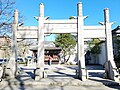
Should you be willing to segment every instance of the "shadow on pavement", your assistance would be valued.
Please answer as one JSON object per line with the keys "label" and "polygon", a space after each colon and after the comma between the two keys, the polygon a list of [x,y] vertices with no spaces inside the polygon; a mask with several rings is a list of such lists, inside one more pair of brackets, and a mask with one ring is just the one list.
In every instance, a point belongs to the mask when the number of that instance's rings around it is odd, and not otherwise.
{"label": "shadow on pavement", "polygon": [[27,74],[31,76],[32,79],[35,79],[35,74],[31,72],[26,72]]}
{"label": "shadow on pavement", "polygon": [[[7,87],[9,87],[10,90],[14,90],[14,89],[11,84],[10,79],[5,80],[7,81],[7,84],[1,87],[0,86],[0,90],[3,90]],[[6,82],[5,81],[5,83],[6,83]]]}
{"label": "shadow on pavement", "polygon": [[24,82],[25,81],[21,80],[20,76],[19,78],[16,79],[20,82],[19,83],[20,88],[18,89],[22,90],[25,90],[24,83]]}
{"label": "shadow on pavement", "polygon": [[99,82],[108,87],[115,89],[120,90],[120,87],[119,83],[111,80],[105,79],[100,78],[102,79],[97,79],[91,78],[88,80]]}
{"label": "shadow on pavement", "polygon": [[56,73],[61,74],[59,75],[48,75],[48,78],[55,77],[53,78],[62,77],[67,77],[65,78],[69,77],[73,78],[77,78],[77,75],[66,74],[66,73],[61,72],[57,71]]}

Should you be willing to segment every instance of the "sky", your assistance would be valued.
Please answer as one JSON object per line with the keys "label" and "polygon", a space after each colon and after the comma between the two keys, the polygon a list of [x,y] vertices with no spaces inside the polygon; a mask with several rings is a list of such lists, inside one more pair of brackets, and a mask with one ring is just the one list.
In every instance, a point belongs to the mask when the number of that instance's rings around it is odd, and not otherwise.
{"label": "sky", "polygon": [[[84,25],[99,25],[98,22],[103,22],[104,20],[104,11],[102,11],[106,8],[109,8],[110,16],[110,22],[116,22],[114,23],[116,24],[112,25],[112,29],[116,28],[119,24],[120,26],[120,0],[15,0],[16,2],[16,8],[24,18],[24,25],[27,26],[37,26],[38,24],[38,23],[34,18],[34,16],[39,16],[39,4],[42,3],[44,4],[45,16],[50,16],[50,19],[69,19],[70,16],[77,16],[77,4],[78,2],[82,2],[83,4],[83,16],[88,16],[88,18],[84,20]],[[50,40],[54,39],[55,34],[51,36],[49,36],[48,39]]]}

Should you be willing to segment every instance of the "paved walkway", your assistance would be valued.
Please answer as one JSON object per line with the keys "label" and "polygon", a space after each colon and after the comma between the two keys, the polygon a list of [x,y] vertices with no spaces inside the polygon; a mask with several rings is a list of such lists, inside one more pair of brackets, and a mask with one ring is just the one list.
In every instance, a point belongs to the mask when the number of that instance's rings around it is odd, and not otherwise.
{"label": "paved walkway", "polygon": [[[38,81],[36,81],[33,79],[34,75],[32,71],[31,70],[31,66],[29,69],[27,66],[27,70],[22,70],[19,76],[20,76],[19,78],[15,79],[7,79],[1,82],[0,85],[1,90],[74,90],[72,89],[79,90],[111,90],[120,90],[120,88],[119,83],[109,80],[101,78],[104,72],[100,71],[99,73],[99,70],[103,70],[104,69],[100,66],[87,66],[88,71],[89,75],[89,79],[86,81],[82,81],[77,78],[76,71],[78,68],[78,66],[76,65],[50,65],[52,66],[47,65],[46,64],[45,69],[46,74],[47,72],[48,78],[44,78]],[[96,72],[91,71],[93,68],[95,71]],[[32,75],[32,79],[31,77]]]}

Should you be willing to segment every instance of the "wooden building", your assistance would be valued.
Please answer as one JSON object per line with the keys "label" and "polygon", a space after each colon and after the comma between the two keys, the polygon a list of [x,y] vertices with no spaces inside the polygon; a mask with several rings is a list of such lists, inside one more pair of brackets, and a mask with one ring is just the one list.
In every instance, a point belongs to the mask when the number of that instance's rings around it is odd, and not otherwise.
{"label": "wooden building", "polygon": [[[49,60],[53,61],[52,62],[52,64],[58,64],[59,62],[59,54],[61,50],[61,48],[59,47],[55,47],[54,43],[49,41],[47,41],[46,40],[45,44],[44,48],[45,46],[44,54],[44,58],[45,64],[48,64]],[[37,48],[39,47],[36,46],[34,46],[29,50],[33,51],[33,52],[34,55],[33,55],[36,59],[37,57]]]}

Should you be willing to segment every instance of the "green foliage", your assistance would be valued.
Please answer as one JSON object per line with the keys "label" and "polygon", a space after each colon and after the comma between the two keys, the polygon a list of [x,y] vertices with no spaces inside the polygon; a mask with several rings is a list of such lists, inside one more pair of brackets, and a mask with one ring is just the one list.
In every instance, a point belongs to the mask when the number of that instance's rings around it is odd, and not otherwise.
{"label": "green foliage", "polygon": [[27,65],[27,62],[17,62],[20,64]]}
{"label": "green foliage", "polygon": [[95,54],[100,54],[101,53],[101,49],[99,45],[100,41],[98,38],[93,38],[95,39],[91,39],[93,40],[89,42],[89,45],[91,53],[97,55]]}
{"label": "green foliage", "polygon": [[120,36],[114,36],[113,39],[118,49],[119,51],[120,49],[120,38],[119,40]]}
{"label": "green foliage", "polygon": [[116,49],[117,47],[117,54],[118,52],[117,56],[116,54],[114,58],[117,66],[119,69],[120,65],[120,36],[113,36],[113,40],[115,44]]}
{"label": "green foliage", "polygon": [[57,47],[61,47],[63,50],[68,50],[75,47],[76,43],[75,39],[71,37],[73,36],[70,34],[57,34],[57,36],[55,40],[55,44]]}
{"label": "green foliage", "polygon": [[70,15],[69,19],[75,19],[75,17],[71,16]]}
{"label": "green foliage", "polygon": [[55,41],[55,45],[58,47],[61,47],[64,52],[64,58],[67,54],[71,54],[72,51],[71,50],[75,47],[76,43],[76,41],[72,36],[71,34],[57,34]]}
{"label": "green foliage", "polygon": [[88,42],[89,46],[90,52],[94,57],[94,63],[97,64],[99,63],[97,63],[98,61],[97,55],[101,53],[101,49],[99,45],[101,41],[100,42],[99,38],[96,38],[92,39],[92,40]]}

